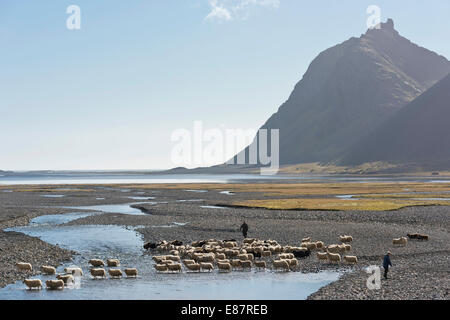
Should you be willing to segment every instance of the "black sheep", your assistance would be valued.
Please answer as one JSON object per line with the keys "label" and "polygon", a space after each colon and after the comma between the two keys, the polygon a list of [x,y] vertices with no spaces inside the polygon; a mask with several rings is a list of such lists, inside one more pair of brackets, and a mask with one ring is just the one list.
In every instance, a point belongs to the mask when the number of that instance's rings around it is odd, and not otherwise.
{"label": "black sheep", "polygon": [[311,252],[309,249],[304,251],[303,250],[295,251],[291,252],[294,254],[294,257],[299,258],[305,258],[310,256]]}

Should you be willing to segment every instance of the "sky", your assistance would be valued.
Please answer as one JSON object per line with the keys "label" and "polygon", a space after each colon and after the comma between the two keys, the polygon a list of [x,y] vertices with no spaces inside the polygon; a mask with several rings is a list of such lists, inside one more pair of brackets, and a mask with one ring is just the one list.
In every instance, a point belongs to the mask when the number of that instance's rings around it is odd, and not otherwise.
{"label": "sky", "polygon": [[[312,61],[320,52],[353,36],[358,37],[367,31],[368,6],[376,5],[380,8],[382,21],[392,17],[400,34],[420,45],[450,58],[449,24],[450,0],[436,0],[429,2],[418,0],[379,1],[351,0],[342,1],[264,0],[94,0],[48,1],[0,0],[0,170],[72,170],[163,169],[179,166],[173,160],[173,133],[182,128],[192,133],[195,121],[201,121],[203,129],[258,129],[287,98]],[[72,14],[65,11],[71,4],[80,7],[80,29],[67,29],[67,21]],[[185,163],[186,167],[197,167],[200,163]]]}

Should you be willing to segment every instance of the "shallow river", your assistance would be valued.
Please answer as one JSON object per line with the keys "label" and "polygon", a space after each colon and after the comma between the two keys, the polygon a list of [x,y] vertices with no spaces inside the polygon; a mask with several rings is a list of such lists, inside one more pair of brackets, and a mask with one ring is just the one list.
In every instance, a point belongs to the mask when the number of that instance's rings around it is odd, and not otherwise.
{"label": "shallow river", "polygon": [[[207,272],[201,273],[162,274],[155,272],[151,256],[144,253],[142,236],[131,227],[107,225],[91,225],[71,226],[61,225],[70,221],[98,213],[92,212],[76,212],[66,214],[41,216],[32,220],[28,226],[8,229],[5,231],[15,231],[39,238],[45,241],[77,252],[73,262],[58,267],[57,272],[63,272],[64,267],[75,265],[83,267],[84,275],[74,288],[66,288],[62,291],[40,290],[29,291],[20,281],[0,289],[0,299],[202,299],[303,299],[323,286],[338,279],[339,274],[335,272],[325,272],[314,274],[304,274],[296,272],[250,271],[234,271],[230,273]],[[88,261],[91,257],[105,260],[109,258],[118,258],[121,262],[120,268],[135,267],[139,270],[139,277],[135,279],[109,279],[95,280],[90,277]],[[91,208],[95,210],[106,210],[110,212],[123,212],[127,214],[138,214],[119,204],[115,209],[113,205]],[[43,280],[53,279],[55,276],[36,276]],[[174,222],[171,227],[177,227],[184,222]]]}

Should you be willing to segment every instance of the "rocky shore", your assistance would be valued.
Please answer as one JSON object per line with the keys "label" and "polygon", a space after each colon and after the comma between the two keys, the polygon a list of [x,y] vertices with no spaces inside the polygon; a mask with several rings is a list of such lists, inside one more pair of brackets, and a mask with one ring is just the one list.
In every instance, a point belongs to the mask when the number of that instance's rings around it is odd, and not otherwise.
{"label": "rocky shore", "polygon": [[[147,214],[137,215],[113,213],[101,213],[73,221],[68,224],[96,224],[133,226],[142,234],[145,241],[178,240],[185,242],[209,238],[243,240],[238,228],[244,219],[249,226],[249,237],[264,239],[274,239],[284,245],[298,245],[303,237],[311,236],[313,240],[320,240],[328,244],[338,243],[338,235],[349,234],[353,236],[351,255],[358,255],[359,263],[355,266],[320,263],[314,255],[300,261],[299,272],[318,272],[324,270],[337,270],[342,272],[342,278],[311,295],[310,299],[449,299],[450,251],[450,207],[441,206],[405,208],[397,211],[370,212],[366,211],[295,211],[213,207],[251,196],[244,193],[229,195],[214,191],[200,193],[185,190],[143,189],[124,190],[119,187],[108,189],[90,186],[91,191],[66,193],[65,198],[44,198],[35,193],[8,193],[9,209],[3,206],[0,215],[2,230],[5,226],[5,211],[12,215],[20,206],[14,206],[14,197],[21,202],[21,207],[36,208],[33,215],[64,212],[68,209],[54,209],[59,206],[87,205],[138,202],[126,197],[153,197],[147,201],[141,199],[138,206]],[[15,272],[13,266],[17,259],[28,261],[37,266],[44,263],[54,265],[70,257],[70,252],[47,244],[37,239],[9,232],[0,232],[1,259],[0,263],[1,285],[24,277]],[[368,276],[364,268],[371,265],[381,266],[382,258],[388,250],[392,251],[392,262],[394,266],[389,273],[390,279],[382,281],[382,290],[368,290],[366,284]],[[403,236],[411,232],[427,233],[430,237],[429,241],[409,241],[406,247],[393,247],[392,238]],[[17,214],[14,219],[30,219]],[[0,193],[0,198],[6,197]]]}

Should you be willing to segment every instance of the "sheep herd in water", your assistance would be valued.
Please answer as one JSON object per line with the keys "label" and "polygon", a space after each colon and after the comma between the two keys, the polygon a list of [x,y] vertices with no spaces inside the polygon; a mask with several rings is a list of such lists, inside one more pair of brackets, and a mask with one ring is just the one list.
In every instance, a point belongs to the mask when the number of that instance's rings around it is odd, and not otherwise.
{"label": "sheep herd in water", "polygon": [[[265,269],[281,270],[288,271],[297,269],[299,265],[299,259],[309,257],[314,250],[319,250],[325,252],[317,252],[319,260],[326,260],[330,262],[341,262],[340,254],[351,250],[351,245],[343,243],[353,241],[352,236],[344,236],[341,240],[342,244],[326,246],[322,241],[312,242],[310,238],[304,238],[300,246],[282,246],[274,240],[244,239],[240,246],[235,239],[221,241],[214,239],[194,242],[188,245],[183,245],[180,241],[164,242],[157,244],[148,243],[143,246],[162,255],[152,255],[155,262],[154,268],[159,272],[180,272],[184,270],[191,272],[211,271],[217,268],[219,272],[229,272],[237,270]],[[344,261],[351,263],[356,263],[358,259],[354,256],[344,256]]]}
{"label": "sheep herd in water", "polygon": [[[319,262],[356,264],[358,260],[356,256],[345,254],[352,250],[350,243],[354,240],[352,236],[344,235],[339,237],[340,244],[325,245],[323,241],[311,241],[310,237],[302,239],[300,246],[282,246],[275,240],[244,239],[240,245],[235,239],[226,240],[208,239],[210,240],[195,241],[190,244],[184,244],[178,240],[144,244],[144,248],[150,253],[155,264],[153,266],[157,273],[180,273],[184,271],[188,273],[206,271],[211,272],[216,269],[220,272],[230,272],[237,270],[266,269],[287,271],[294,271],[299,269],[299,259],[308,258],[314,250]],[[106,263],[100,259],[92,259],[88,261],[91,266],[90,271],[92,278],[107,278],[107,273],[104,267],[108,266],[108,273],[111,279],[123,277],[123,271],[127,277],[138,277],[138,270],[134,268],[126,268],[122,271],[119,267],[121,262],[117,259],[107,259]],[[53,290],[57,289],[62,290],[66,286],[74,283],[75,277],[83,277],[83,270],[78,267],[64,268],[65,274],[56,274],[56,269],[51,266],[41,266],[41,274],[56,275],[56,279],[46,281],[46,288]],[[42,289],[43,285],[41,279],[27,279],[22,282],[30,289]],[[18,262],[16,267],[21,271],[33,271],[30,263]],[[393,239],[393,244],[405,246],[408,239],[404,237]],[[428,240],[428,235],[408,234],[409,239]]]}

